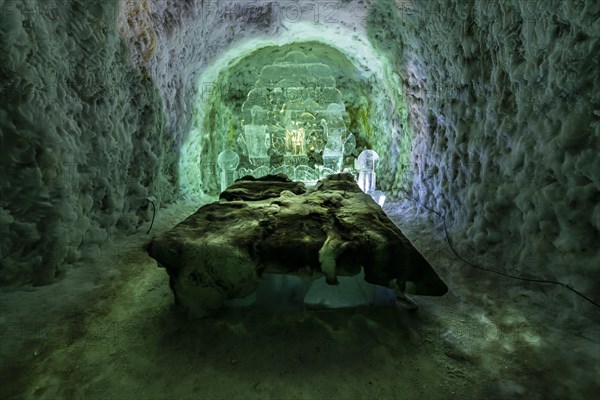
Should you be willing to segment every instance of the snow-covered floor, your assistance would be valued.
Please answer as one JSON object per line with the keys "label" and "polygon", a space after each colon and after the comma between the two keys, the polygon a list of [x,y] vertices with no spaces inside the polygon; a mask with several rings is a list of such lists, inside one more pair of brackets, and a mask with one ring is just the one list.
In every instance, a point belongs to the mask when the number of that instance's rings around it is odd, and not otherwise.
{"label": "snow-covered floor", "polygon": [[[469,267],[452,254],[438,225],[407,201],[388,202],[384,209],[448,284],[450,292],[442,298],[416,297],[421,307],[415,314],[392,307],[377,307],[284,313],[272,313],[252,308],[229,308],[212,317],[197,321],[187,321],[173,309],[166,273],[141,248],[149,238],[143,226],[138,234],[113,240],[115,244],[95,257],[95,262],[72,270],[57,284],[20,291],[4,288],[0,294],[1,398],[8,399],[273,399],[329,398],[334,399],[518,399],[593,399],[600,389],[600,312],[560,287],[516,281]],[[151,234],[167,230],[197,209],[199,204],[179,203],[159,212]]]}

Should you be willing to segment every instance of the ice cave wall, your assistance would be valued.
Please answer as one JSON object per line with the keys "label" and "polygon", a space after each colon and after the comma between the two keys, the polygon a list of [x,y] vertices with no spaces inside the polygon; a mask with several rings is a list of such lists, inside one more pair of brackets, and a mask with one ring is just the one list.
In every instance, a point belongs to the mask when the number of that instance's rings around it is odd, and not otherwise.
{"label": "ice cave wall", "polygon": [[[380,184],[393,195],[409,181],[414,196],[447,214],[453,237],[475,256],[493,247],[500,260],[508,249],[517,256],[505,271],[565,278],[584,290],[589,289],[594,264],[599,258],[600,202],[599,120],[598,37],[599,4],[593,1],[517,1],[491,2],[374,0],[339,1],[339,14],[321,14],[316,22],[314,10],[305,12],[306,21],[323,28],[323,41],[331,31],[364,39],[386,57],[382,84],[373,86],[376,102],[365,119],[374,127],[370,144],[381,154]],[[0,29],[2,52],[0,125],[2,141],[2,169],[0,209],[1,252],[0,282],[48,284],[66,266],[92,257],[115,230],[131,232],[150,217],[147,198],[154,195],[158,207],[178,198],[181,149],[192,130],[200,74],[227,50],[252,38],[274,38],[285,32],[293,15],[274,9],[271,2],[251,1],[221,2],[165,0],[107,1],[69,0],[58,2],[0,0],[4,20]],[[412,143],[410,158],[399,157],[406,148],[406,135]]]}
{"label": "ice cave wall", "polygon": [[0,229],[1,239],[0,284],[48,284],[70,266],[97,259],[101,247],[115,237],[117,231],[130,233],[151,218],[148,198],[159,207],[179,198],[178,155],[182,134],[191,117],[190,105],[194,103],[197,75],[205,65],[236,38],[270,29],[273,21],[269,12],[261,12],[262,4],[251,13],[235,8],[240,2],[229,2],[227,10],[216,6],[220,2],[164,0],[116,0],[112,1],[78,0],[53,1],[37,0],[0,0],[2,22],[0,29],[1,62],[0,105],[1,168]]}
{"label": "ice cave wall", "polygon": [[95,256],[114,228],[130,230],[145,219],[146,197],[153,194],[159,204],[170,201],[177,195],[173,180],[176,156],[165,130],[165,117],[160,96],[151,78],[130,65],[126,44],[117,33],[114,19],[119,12],[116,2],[90,2],[0,1],[2,61],[2,105],[0,120],[2,136],[2,167],[0,215],[2,259],[0,279],[3,283],[16,282],[49,283],[63,270],[64,265]]}
{"label": "ice cave wall", "polygon": [[406,1],[380,0],[372,7],[368,22],[370,38],[374,45],[388,52],[401,76],[410,114],[410,130],[414,135],[411,168],[414,172],[413,194],[429,206],[445,213],[455,241],[467,257],[478,263],[506,272],[561,280],[589,293],[598,291],[598,267],[600,259],[600,66],[600,3],[593,1]]}

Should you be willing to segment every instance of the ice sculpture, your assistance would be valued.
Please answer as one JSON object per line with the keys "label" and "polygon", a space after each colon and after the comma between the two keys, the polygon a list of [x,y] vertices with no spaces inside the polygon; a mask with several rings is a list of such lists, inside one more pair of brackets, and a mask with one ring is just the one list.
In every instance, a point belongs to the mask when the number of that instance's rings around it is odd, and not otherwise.
{"label": "ice sculpture", "polygon": [[236,171],[239,164],[239,157],[237,153],[231,150],[225,150],[218,155],[217,162],[218,165],[221,170],[220,176],[221,186],[221,191],[223,191],[229,186],[237,179],[237,175]]}
{"label": "ice sculpture", "polygon": [[354,136],[351,132],[350,134],[348,134],[347,138],[344,144],[344,155],[346,156],[351,155],[354,151],[356,147],[356,141]]}
{"label": "ice sculpture", "polygon": [[268,147],[268,134],[265,126],[251,125],[246,125],[244,128],[244,132],[248,155],[250,162],[253,166],[269,165]]}
{"label": "ice sculpture", "polygon": [[246,144],[248,156],[251,164],[256,167],[263,166],[268,166],[270,162],[268,151],[270,147],[270,139],[267,131],[267,127],[264,123],[265,113],[263,108],[258,105],[254,105],[251,110],[252,119],[252,123],[244,126],[244,137]]}
{"label": "ice sculpture", "polygon": [[282,165],[280,166],[272,169],[271,173],[274,175],[281,174],[287,175],[290,179],[294,179],[295,170],[293,166],[287,165]]}
{"label": "ice sculpture", "polygon": [[326,112],[327,120],[322,118],[321,123],[327,136],[327,141],[323,153],[323,163],[324,167],[330,169],[336,173],[342,170],[345,145],[348,138],[346,138],[346,127],[343,118],[344,109],[343,104],[331,103],[327,108]]}
{"label": "ice sculpture", "polygon": [[376,189],[376,176],[375,169],[377,168],[379,161],[379,156],[375,151],[371,150],[364,150],[358,157],[357,162],[359,171],[358,184],[361,189],[366,193],[370,193]]}
{"label": "ice sculpture", "polygon": [[304,165],[308,164],[308,158],[306,154],[305,141],[305,131],[298,121],[291,120],[289,112],[288,112],[285,136],[285,145],[284,164],[294,166]]}
{"label": "ice sculpture", "polygon": [[286,143],[286,154],[289,155],[300,156],[306,154],[304,142],[305,136],[305,132],[303,128],[298,126],[298,123],[292,120],[286,129],[286,135],[285,139]]}
{"label": "ice sculpture", "polygon": [[293,180],[304,182],[305,184],[312,185],[316,184],[320,177],[316,169],[310,167],[307,165],[301,165],[294,168],[294,173]]}
{"label": "ice sculpture", "polygon": [[[322,178],[325,174],[341,172],[344,166],[344,156],[353,153],[355,146],[354,137],[347,132],[344,119],[347,115],[341,93],[336,87],[336,81],[329,66],[320,62],[316,57],[294,51],[263,67],[254,88],[249,92],[246,100],[242,105],[243,136],[238,137],[238,142],[245,156],[240,169],[254,176],[264,171],[263,167],[270,168],[271,173],[286,171],[291,179],[308,180],[312,181],[313,177]],[[322,159],[324,165],[319,165]]]}
{"label": "ice sculpture", "polygon": [[370,194],[373,199],[379,206],[383,207],[384,204],[386,199],[386,195],[382,191],[378,190],[374,190],[370,192]]}
{"label": "ice sculpture", "polygon": [[272,173],[270,168],[266,166],[261,166],[253,169],[249,168],[245,168],[243,167],[238,169],[238,176],[243,177],[249,175],[258,178],[268,175]]}

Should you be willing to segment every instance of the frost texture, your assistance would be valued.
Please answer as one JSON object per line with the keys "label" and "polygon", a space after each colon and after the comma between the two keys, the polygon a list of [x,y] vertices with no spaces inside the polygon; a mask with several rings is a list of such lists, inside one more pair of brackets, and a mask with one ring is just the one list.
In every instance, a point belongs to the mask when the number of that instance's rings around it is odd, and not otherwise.
{"label": "frost texture", "polygon": [[[255,13],[225,11],[215,2],[159,0],[138,0],[98,1],[93,0],[35,1],[0,0],[0,44],[2,52],[0,98],[1,175],[0,222],[1,244],[0,284],[21,283],[47,284],[71,265],[94,258],[102,245],[108,242],[116,230],[131,232],[152,218],[148,198],[153,199],[157,208],[176,199],[179,191],[178,153],[189,122],[196,93],[196,77],[213,58],[236,38],[242,38],[241,30],[260,31],[270,28],[270,16],[262,9]],[[232,18],[239,19],[237,25],[229,23]]]}
{"label": "frost texture", "polygon": [[166,133],[162,101],[155,85],[148,75],[131,66],[125,44],[116,31],[117,2],[34,2],[0,2],[3,20],[0,29],[2,53],[0,97],[2,106],[0,116],[2,169],[0,211],[2,257],[0,279],[2,283],[48,284],[70,264],[83,261],[117,229],[131,232],[149,218],[147,197],[154,196],[158,206],[176,199],[176,156],[172,142]]}
{"label": "frost texture", "polygon": [[[600,2],[527,1],[478,2],[443,1],[399,2],[383,0],[375,3],[369,16],[370,36],[376,46],[387,52],[397,65],[410,112],[411,130],[414,136],[411,169],[414,173],[413,194],[429,206],[445,213],[454,238],[466,258],[508,272],[562,280],[590,293],[600,258],[600,221],[599,217],[600,183],[600,86],[598,56],[600,49]],[[489,254],[495,244],[498,251]],[[380,153],[383,160],[390,155]]]}
{"label": "frost texture", "polygon": [[[151,218],[147,197],[155,196],[157,208],[177,198],[180,191],[195,195],[218,187],[217,155],[226,148],[237,125],[238,89],[247,94],[270,53],[275,56],[277,38],[286,35],[287,50],[294,50],[294,42],[305,42],[305,52],[317,41],[323,46],[314,48],[328,65],[341,65],[335,75],[350,115],[348,128],[356,137],[356,155],[368,145],[382,157],[377,176],[380,188],[396,196],[403,187],[428,205],[446,213],[452,235],[463,254],[477,262],[483,257],[507,272],[527,273],[560,279],[591,293],[594,269],[600,257],[600,82],[598,70],[600,2],[592,1],[403,1],[399,0],[343,1],[335,22],[304,15],[313,31],[294,30],[300,25],[273,12],[272,2],[248,1],[224,2],[164,0],[114,1],[67,0],[63,1],[0,0],[1,19],[0,108],[1,167],[0,192],[0,283],[48,283],[69,265],[85,260],[110,238],[115,229],[131,232]],[[199,82],[201,76],[230,49],[247,44],[249,39],[262,44],[263,51],[248,51],[222,67],[215,80]],[[229,90],[219,101],[210,92],[221,82]],[[360,49],[371,46],[381,52],[374,59]],[[496,244],[497,254],[485,253]]]}

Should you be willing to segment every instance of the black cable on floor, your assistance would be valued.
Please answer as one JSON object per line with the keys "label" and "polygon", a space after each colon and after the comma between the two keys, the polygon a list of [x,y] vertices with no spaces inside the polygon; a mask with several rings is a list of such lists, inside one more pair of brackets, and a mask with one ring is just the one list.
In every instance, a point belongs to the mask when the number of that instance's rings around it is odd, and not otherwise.
{"label": "black cable on floor", "polygon": [[152,228],[154,221],[156,212],[156,208],[154,202],[152,200],[148,199],[148,201],[152,204],[153,208],[153,215],[152,219],[151,224],[146,234],[149,234]]}
{"label": "black cable on floor", "polygon": [[481,270],[494,273],[499,275],[518,280],[531,282],[555,284],[566,288],[578,295],[600,309],[600,304],[599,304],[586,296],[582,293],[573,288],[568,285],[561,282],[548,280],[527,278],[511,275],[487,268],[479,266],[468,261],[458,254],[453,245],[450,239],[448,232],[445,218],[443,214],[428,207],[408,193],[406,190],[401,189],[406,195],[421,206],[439,216],[443,222],[446,238],[451,250],[458,258],[471,267]]}

